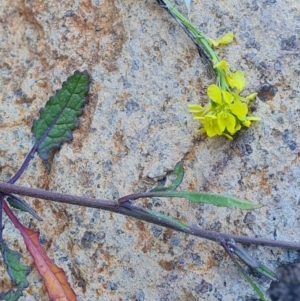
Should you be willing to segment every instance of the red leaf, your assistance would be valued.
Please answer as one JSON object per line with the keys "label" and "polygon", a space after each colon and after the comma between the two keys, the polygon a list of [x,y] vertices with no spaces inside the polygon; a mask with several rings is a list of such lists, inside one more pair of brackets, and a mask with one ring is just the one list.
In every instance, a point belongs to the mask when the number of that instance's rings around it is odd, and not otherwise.
{"label": "red leaf", "polygon": [[17,218],[13,213],[4,201],[3,206],[6,213],[9,217],[15,226],[20,232],[23,237],[25,243],[27,248],[34,260],[37,269],[42,278],[43,278],[46,289],[51,301],[77,301],[76,296],[73,290],[69,284],[66,276],[63,270],[54,264],[44,251],[41,246],[39,242],[39,233],[27,228],[21,224]]}

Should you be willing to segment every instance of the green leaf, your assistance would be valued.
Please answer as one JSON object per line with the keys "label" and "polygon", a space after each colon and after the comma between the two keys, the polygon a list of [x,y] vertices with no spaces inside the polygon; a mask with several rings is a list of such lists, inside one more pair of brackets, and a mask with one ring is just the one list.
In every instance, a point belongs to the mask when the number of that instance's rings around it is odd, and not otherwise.
{"label": "green leaf", "polygon": [[184,172],[183,165],[182,161],[179,161],[175,166],[173,172],[173,173],[176,177],[172,182],[172,184],[168,187],[161,186],[157,186],[153,189],[150,191],[169,191],[176,190],[176,188],[180,185],[182,181],[184,176]]}
{"label": "green leaf", "polygon": [[37,214],[35,210],[31,207],[22,199],[21,198],[11,194],[7,194],[5,197],[6,201],[13,207],[22,211],[27,212],[40,221],[43,221],[43,219]]}
{"label": "green leaf", "polygon": [[29,284],[26,278],[30,271],[28,266],[23,265],[20,261],[20,253],[16,251],[9,249],[7,245],[3,241],[0,245],[0,247],[5,265],[6,265],[8,275],[9,275],[12,280],[17,286],[17,290],[15,291],[11,290],[5,293],[0,293],[1,300],[14,301],[18,300],[19,297],[22,296],[22,291],[27,288]]}
{"label": "green leaf", "polygon": [[160,197],[173,197],[186,198],[195,203],[205,203],[210,204],[221,207],[236,207],[242,209],[256,209],[260,207],[260,206],[252,203],[248,201],[237,198],[230,196],[219,194],[214,194],[202,192],[196,192],[176,191],[164,191],[160,192],[155,192],[155,196]]}
{"label": "green leaf", "polygon": [[234,241],[228,241],[227,244],[232,250],[232,252],[240,258],[243,262],[254,270],[258,273],[263,275],[269,278],[274,281],[278,281],[278,277],[277,276],[274,272],[264,265],[250,255],[245,249],[240,246],[236,245]]}
{"label": "green leaf", "polygon": [[237,261],[234,261],[234,263],[237,268],[242,274],[243,276],[249,284],[250,284],[257,294],[261,299],[263,301],[272,301],[267,294],[260,286],[257,282],[248,275],[239,264]]}
{"label": "green leaf", "polygon": [[0,293],[0,300],[11,301],[15,301],[19,300],[20,297],[24,295],[23,294],[22,290],[17,289],[16,291],[12,290],[9,291],[5,293]]}
{"label": "green leaf", "polygon": [[178,227],[183,230],[188,230],[189,228],[189,226],[176,219],[173,218],[161,213],[154,211],[153,211],[149,209],[143,209],[144,212],[146,212],[151,215],[156,217],[161,221],[165,221],[170,223],[170,222],[174,225]]}
{"label": "green leaf", "polygon": [[245,249],[240,246],[236,245],[234,241],[232,242],[228,241],[227,244],[232,250],[232,252],[236,255],[247,265],[253,269],[255,269],[259,266],[259,262],[248,253]]}
{"label": "green leaf", "polygon": [[34,121],[32,131],[35,137],[38,155],[44,160],[47,160],[51,149],[59,149],[64,142],[72,140],[72,132],[78,124],[78,118],[76,118],[82,114],[82,108],[85,102],[85,96],[87,95],[89,87],[89,77],[87,72],[82,72],[76,71],[73,75],[68,78],[66,82],[63,83],[61,90],[57,91],[56,95],[49,99],[44,109],[40,110],[40,115],[39,119]]}
{"label": "green leaf", "polygon": [[255,270],[259,273],[269,278],[274,281],[278,281],[278,277],[277,276],[274,272],[264,265],[260,263],[259,264],[259,265]]}

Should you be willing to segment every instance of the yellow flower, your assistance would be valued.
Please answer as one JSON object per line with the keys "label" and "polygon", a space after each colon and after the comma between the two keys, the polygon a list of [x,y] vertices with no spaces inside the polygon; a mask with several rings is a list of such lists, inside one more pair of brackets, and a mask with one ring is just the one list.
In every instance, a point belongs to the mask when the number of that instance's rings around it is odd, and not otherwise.
{"label": "yellow flower", "polygon": [[241,70],[237,70],[235,73],[231,72],[230,67],[230,66],[227,61],[223,60],[222,60],[213,66],[215,67],[213,68],[218,68],[222,69],[225,75],[225,78],[227,83],[229,87],[236,90],[238,94],[242,91],[245,86],[245,78],[244,74]]}
{"label": "yellow flower", "polygon": [[213,84],[209,86],[207,90],[207,94],[212,101],[220,105],[223,105],[232,103],[234,99],[234,96],[230,92],[220,89],[217,85]]}
{"label": "yellow flower", "polygon": [[229,72],[230,67],[227,61],[223,60],[220,61],[213,66],[213,68],[220,68],[226,72],[228,70]]}
{"label": "yellow flower", "polygon": [[195,118],[196,119],[200,119],[203,125],[204,129],[200,129],[199,131],[201,132],[205,132],[206,133],[208,137],[213,137],[217,135],[222,135],[222,130],[220,129],[218,121],[216,116],[211,115],[207,115],[203,117]]}
{"label": "yellow flower", "polygon": [[225,129],[226,128],[230,134],[234,134],[235,132],[236,118],[231,114],[229,110],[222,110],[217,116],[219,126],[223,133]]}
{"label": "yellow flower", "polygon": [[212,84],[208,87],[207,92],[208,97],[211,99],[211,103],[206,105],[203,107],[199,105],[189,105],[189,108],[195,119],[199,119],[204,127],[198,131],[207,134],[210,138],[218,135],[222,135],[232,140],[232,136],[243,127],[241,126],[249,127],[252,121],[260,120],[257,117],[247,116],[248,112],[248,102],[256,97],[257,93],[253,93],[245,97],[240,96],[240,92],[245,88],[245,78],[244,73],[240,70],[231,73],[229,64],[224,60],[222,60],[213,66],[219,69],[218,73],[220,77],[223,77],[224,81],[219,83],[220,86]]}
{"label": "yellow flower", "polygon": [[233,32],[228,32],[219,39],[218,40],[208,39],[211,45],[215,47],[218,47],[220,45],[225,45],[231,43],[233,40],[234,36]]}
{"label": "yellow flower", "polygon": [[[251,121],[260,120],[257,117],[247,116],[248,112],[248,107],[247,105],[249,101],[256,97],[256,93],[251,94],[245,98],[242,97],[237,93],[244,88],[244,77],[242,72],[236,72],[232,74],[232,82],[237,92],[235,92],[224,90],[215,84],[210,85],[207,90],[207,94],[211,100],[211,103],[204,106],[193,104],[195,105],[189,105],[190,112],[194,114],[194,119],[200,120],[203,126],[204,127],[198,131],[206,134],[210,137],[213,137],[219,135],[223,135],[232,141],[232,136],[244,126],[248,127],[251,125]],[[222,68],[226,68],[226,62],[222,61],[218,67]]]}

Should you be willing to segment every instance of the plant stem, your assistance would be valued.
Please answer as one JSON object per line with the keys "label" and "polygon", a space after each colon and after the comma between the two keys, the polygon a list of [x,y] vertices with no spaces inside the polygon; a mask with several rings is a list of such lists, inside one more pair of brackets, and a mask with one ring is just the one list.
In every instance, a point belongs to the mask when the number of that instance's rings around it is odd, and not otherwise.
{"label": "plant stem", "polygon": [[20,222],[17,218],[13,213],[5,201],[3,203],[3,208],[6,214],[10,219],[16,228],[21,232],[21,226],[20,228],[21,223]]}
{"label": "plant stem", "polygon": [[17,172],[15,174],[7,183],[14,184],[21,176],[24,172],[28,166],[30,162],[33,158],[37,148],[37,144],[34,144],[34,145],[27,155],[21,166]]}
{"label": "plant stem", "polygon": [[228,246],[226,241],[222,240],[220,242],[222,246],[225,250],[233,262],[235,266],[241,273],[247,282],[249,283],[260,298],[261,300],[266,301],[272,301],[264,291],[259,285],[259,284],[250,277],[244,267],[241,265],[239,263],[230,250]]}
{"label": "plant stem", "polygon": [[217,78],[217,84],[224,90],[229,90],[225,77],[224,71],[219,67],[213,67],[215,65],[221,61],[221,60],[212,47],[208,37],[207,37],[199,30],[187,19],[167,0],[157,0],[158,4],[162,7],[166,9],[169,13],[191,39],[197,47],[200,54],[205,56],[206,60],[208,60],[213,68]]}
{"label": "plant stem", "polygon": [[[34,189],[7,183],[0,182],[0,191],[4,193],[12,193],[49,200],[57,202],[95,208],[117,213],[127,216],[133,217],[144,221],[159,225],[202,238],[208,239],[217,242],[224,240],[234,239],[235,242],[249,244],[264,245],[268,246],[300,250],[300,243],[287,242],[283,241],[276,241],[268,239],[227,234],[201,229],[196,226],[191,226],[186,230],[181,228],[170,222],[163,220],[141,210],[141,208],[134,206],[127,202],[125,202],[120,205],[115,201],[96,199],[52,192],[39,189]],[[153,195],[154,193],[134,194],[140,198],[145,198],[149,196],[149,194]],[[120,198],[120,200],[130,199],[130,195]]]}
{"label": "plant stem", "polygon": [[[33,158],[37,148],[37,144],[35,144],[29,152],[26,157],[18,171],[12,177],[7,183],[14,184],[22,175],[28,166],[30,162]],[[2,213],[4,198],[3,200],[3,196],[1,193],[0,202],[0,243],[1,243],[3,239],[2,228]]]}
{"label": "plant stem", "polygon": [[180,26],[183,25],[192,35],[192,39],[194,43],[198,44],[200,43],[206,53],[210,58],[213,61],[217,58],[215,53],[209,44],[208,40],[197,28],[178,11],[168,0],[164,0],[162,1],[158,1],[160,6],[166,9],[174,19],[178,22]]}
{"label": "plant stem", "polygon": [[229,248],[226,241],[225,240],[221,240],[220,243],[221,245],[229,256],[235,265],[238,269],[239,270],[244,274],[248,274],[247,273],[244,267],[239,264]]}

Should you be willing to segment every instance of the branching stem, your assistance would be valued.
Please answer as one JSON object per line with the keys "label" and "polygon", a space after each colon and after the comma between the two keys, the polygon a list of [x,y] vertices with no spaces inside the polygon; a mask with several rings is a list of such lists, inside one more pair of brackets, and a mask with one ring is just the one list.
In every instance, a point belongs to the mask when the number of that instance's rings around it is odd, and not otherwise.
{"label": "branching stem", "polygon": [[[243,236],[221,233],[202,229],[197,226],[191,226],[187,229],[183,229],[170,221],[163,220],[144,211],[140,208],[131,204],[124,200],[129,200],[133,195],[124,196],[119,200],[123,200],[122,204],[119,205],[116,201],[107,200],[64,194],[37,189],[29,188],[12,184],[0,182],[0,191],[4,193],[13,193],[57,202],[94,208],[100,209],[121,214],[127,216],[133,217],[137,219],[169,228],[192,235],[210,240],[220,243],[220,242],[232,239],[236,242],[240,243],[249,244],[262,245],[282,248],[295,249],[300,250],[300,243],[296,243],[283,241],[277,241],[268,239]],[[145,193],[135,194],[135,199],[150,197],[154,192],[152,193]]]}
{"label": "branching stem", "polygon": [[[26,157],[24,161],[19,169],[14,175],[7,183],[14,184],[21,176],[24,172],[28,166],[30,162],[33,158],[37,148],[37,147],[36,143],[29,152]],[[0,196],[0,243],[3,241],[2,226],[3,201],[4,202],[3,196],[4,195],[0,194],[1,198]]]}

